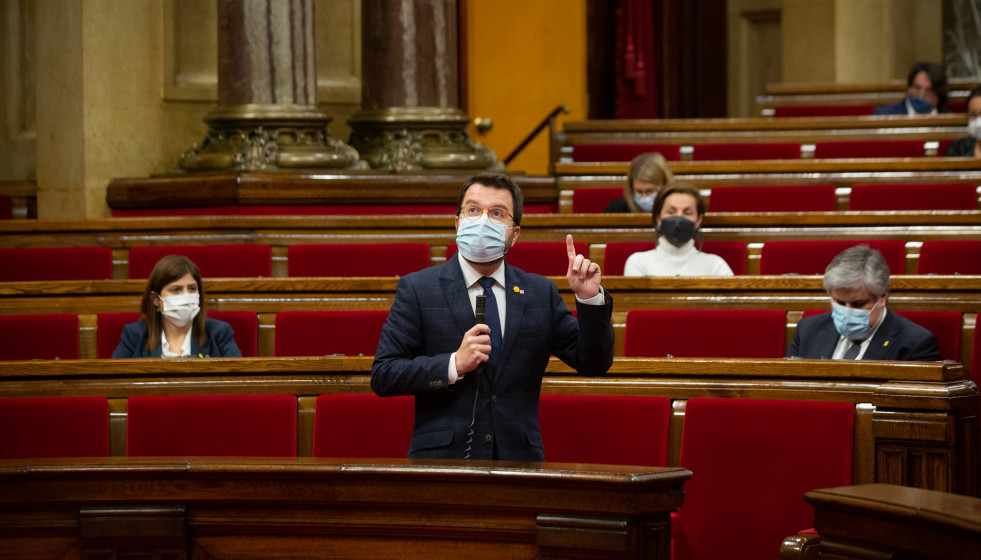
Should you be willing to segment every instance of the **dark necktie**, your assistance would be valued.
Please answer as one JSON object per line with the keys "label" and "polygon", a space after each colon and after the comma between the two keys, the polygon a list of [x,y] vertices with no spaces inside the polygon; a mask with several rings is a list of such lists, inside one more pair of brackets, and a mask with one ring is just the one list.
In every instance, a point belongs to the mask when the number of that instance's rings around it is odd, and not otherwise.
{"label": "dark necktie", "polygon": [[845,352],[842,357],[843,360],[855,360],[857,357],[861,346],[861,342],[849,340],[851,346],[849,346]]}
{"label": "dark necktie", "polygon": [[478,282],[483,288],[483,292],[486,299],[486,323],[490,330],[489,336],[490,336],[492,349],[487,366],[488,372],[492,375],[496,373],[496,366],[502,345],[502,333],[500,323],[498,305],[497,307],[496,298],[492,289],[494,282],[494,278],[485,276],[480,278]]}

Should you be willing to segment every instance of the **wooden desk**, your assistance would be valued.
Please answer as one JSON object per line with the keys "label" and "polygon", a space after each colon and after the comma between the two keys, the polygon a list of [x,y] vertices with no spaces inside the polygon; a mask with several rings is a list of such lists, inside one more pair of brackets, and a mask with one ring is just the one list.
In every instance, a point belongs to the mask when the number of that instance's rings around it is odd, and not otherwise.
{"label": "wooden desk", "polygon": [[815,506],[815,527],[821,536],[793,536],[784,541],[780,558],[815,558],[820,554],[842,559],[895,558],[916,558],[941,560],[974,559],[981,557],[981,499],[953,494],[886,484],[870,484],[817,490],[807,493],[803,498]]}
{"label": "wooden desk", "polygon": [[[669,465],[678,467],[686,401],[698,397],[804,400],[847,402],[855,404],[854,483],[888,482],[977,496],[979,489],[979,399],[977,386],[967,380],[962,364],[950,363],[807,360],[663,359],[617,358],[606,376],[583,378],[555,358],[549,363],[542,389],[544,393],[639,395],[663,396],[674,400],[669,439]],[[110,398],[112,455],[125,455],[126,399],[134,395],[191,394],[290,394],[298,397],[298,454],[310,456],[316,395],[331,393],[369,393],[370,357],[323,357],[319,358],[198,359],[194,360],[95,360],[0,363],[0,397],[100,396]]]}
{"label": "wooden desk", "polygon": [[253,459],[204,458],[144,459],[117,458],[112,460],[0,460],[0,556],[7,558],[63,559],[72,552],[82,558],[264,558],[344,559],[361,558],[424,559],[458,557],[480,559],[521,558],[567,559],[572,554],[604,559],[670,558],[670,512],[683,504],[683,485],[692,475],[685,469],[556,464],[403,460]]}

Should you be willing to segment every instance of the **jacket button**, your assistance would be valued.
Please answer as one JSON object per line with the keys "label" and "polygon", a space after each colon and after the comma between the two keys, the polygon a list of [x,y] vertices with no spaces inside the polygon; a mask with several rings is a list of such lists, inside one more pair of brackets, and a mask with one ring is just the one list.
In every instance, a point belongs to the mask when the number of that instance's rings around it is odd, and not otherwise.
{"label": "jacket button", "polygon": [[497,402],[497,397],[496,395],[492,395],[490,400],[495,403]]}
{"label": "jacket button", "polygon": [[485,440],[485,442],[490,443],[492,440],[492,435],[490,434],[486,434],[484,438]]}

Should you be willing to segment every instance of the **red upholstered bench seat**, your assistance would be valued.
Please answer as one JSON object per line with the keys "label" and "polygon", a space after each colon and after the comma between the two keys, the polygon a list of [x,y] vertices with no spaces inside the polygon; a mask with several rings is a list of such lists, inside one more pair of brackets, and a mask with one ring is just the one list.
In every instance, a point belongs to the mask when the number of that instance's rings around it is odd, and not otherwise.
{"label": "red upholstered bench seat", "polygon": [[0,398],[0,458],[96,457],[109,456],[109,404],[105,397],[52,397],[48,398]]}
{"label": "red upholstered bench seat", "polygon": [[297,428],[297,398],[292,395],[275,395],[249,394],[245,395],[207,395],[131,396],[127,402],[127,456],[296,456]]}

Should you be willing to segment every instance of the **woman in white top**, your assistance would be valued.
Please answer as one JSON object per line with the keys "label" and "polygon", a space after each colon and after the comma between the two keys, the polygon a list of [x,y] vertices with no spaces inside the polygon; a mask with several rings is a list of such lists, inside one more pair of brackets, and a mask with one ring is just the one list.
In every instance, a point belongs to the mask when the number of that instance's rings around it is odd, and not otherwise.
{"label": "woman in white top", "polygon": [[652,250],[635,253],[628,258],[625,264],[624,276],[732,276],[733,272],[724,259],[717,255],[704,253],[695,247],[694,236],[701,224],[705,209],[705,204],[698,191],[691,186],[675,183],[664,188],[659,192],[652,211],[656,234],[658,234],[657,247]]}

